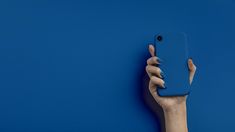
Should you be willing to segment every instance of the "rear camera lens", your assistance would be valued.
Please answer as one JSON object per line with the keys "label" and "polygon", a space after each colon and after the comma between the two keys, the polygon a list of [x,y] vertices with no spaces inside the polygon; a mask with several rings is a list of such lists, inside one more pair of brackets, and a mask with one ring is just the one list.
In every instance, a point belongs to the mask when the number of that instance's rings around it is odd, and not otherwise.
{"label": "rear camera lens", "polygon": [[162,36],[157,36],[157,40],[160,41],[162,41]]}

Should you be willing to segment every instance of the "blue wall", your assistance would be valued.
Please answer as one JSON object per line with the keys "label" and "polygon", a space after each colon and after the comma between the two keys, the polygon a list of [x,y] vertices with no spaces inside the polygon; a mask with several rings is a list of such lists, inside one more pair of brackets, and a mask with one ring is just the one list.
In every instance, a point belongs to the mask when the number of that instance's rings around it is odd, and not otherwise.
{"label": "blue wall", "polygon": [[235,34],[235,0],[164,1],[160,0],[41,0],[36,1],[16,0],[0,0],[0,109],[0,132],[39,132],[43,131],[72,132],[118,132],[122,131],[149,132],[160,131],[160,122],[159,117],[153,111],[145,97],[146,90],[144,90],[145,70],[146,59],[150,57],[147,50],[148,43],[152,42],[154,34],[164,31],[184,31],[189,35],[190,52],[198,69],[192,92],[188,99],[188,123],[190,132],[205,131],[219,132],[224,131],[233,131],[235,119],[234,95],[235,91],[234,83],[235,63],[235,46],[234,42]]}

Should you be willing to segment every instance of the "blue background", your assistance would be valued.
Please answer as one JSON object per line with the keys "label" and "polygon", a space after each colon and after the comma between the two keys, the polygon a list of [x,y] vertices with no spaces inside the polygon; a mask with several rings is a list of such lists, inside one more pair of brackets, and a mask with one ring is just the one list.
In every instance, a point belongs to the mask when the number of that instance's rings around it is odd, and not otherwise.
{"label": "blue background", "polygon": [[0,109],[0,132],[39,132],[43,131],[72,132],[118,132],[122,131],[149,132],[160,131],[160,116],[157,116],[151,107],[151,99],[147,99],[148,95],[145,85],[146,77],[145,71],[146,59],[150,56],[147,49],[147,45],[152,42],[155,34],[162,31],[185,31],[189,38],[190,52],[198,68],[192,91],[188,99],[188,126],[190,132],[205,131],[219,132],[224,131],[233,131],[235,119],[234,93],[235,53],[235,46],[234,42],[235,34],[235,0],[166,1],[160,0],[72,0],[40,0],[36,1],[18,0],[0,0]]}

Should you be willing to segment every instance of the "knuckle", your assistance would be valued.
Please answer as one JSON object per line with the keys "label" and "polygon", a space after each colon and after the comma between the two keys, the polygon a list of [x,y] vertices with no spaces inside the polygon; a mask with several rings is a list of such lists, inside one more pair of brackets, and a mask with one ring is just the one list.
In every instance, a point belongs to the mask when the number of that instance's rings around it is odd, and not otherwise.
{"label": "knuckle", "polygon": [[160,68],[156,67],[156,72],[160,72]]}
{"label": "knuckle", "polygon": [[147,64],[150,64],[151,60],[151,58],[147,59]]}
{"label": "knuckle", "polygon": [[159,74],[160,73],[160,69],[158,67],[154,67],[154,72],[155,74]]}
{"label": "knuckle", "polygon": [[158,73],[161,77],[162,75],[161,76],[162,72],[162,71],[159,67],[158,72]]}
{"label": "knuckle", "polygon": [[153,84],[157,85],[159,82],[158,78],[154,76],[151,76],[150,79],[151,80]]}
{"label": "knuckle", "polygon": [[151,75],[150,79],[153,83],[154,82],[154,78],[156,77],[152,76]]}
{"label": "knuckle", "polygon": [[148,64],[145,68],[146,71],[148,72],[149,67]]}
{"label": "knuckle", "polygon": [[152,57],[147,60],[147,64],[149,64],[150,65],[155,63],[155,61],[154,61],[156,57]]}
{"label": "knuckle", "polygon": [[159,57],[155,56],[153,58],[154,63],[155,62],[157,62],[157,58]]}

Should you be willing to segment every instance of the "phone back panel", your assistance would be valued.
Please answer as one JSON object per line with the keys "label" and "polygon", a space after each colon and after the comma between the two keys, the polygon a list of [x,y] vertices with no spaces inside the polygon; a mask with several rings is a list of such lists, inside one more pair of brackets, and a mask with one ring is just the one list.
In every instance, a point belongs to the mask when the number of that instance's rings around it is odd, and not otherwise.
{"label": "phone back panel", "polygon": [[[161,58],[161,63],[159,66],[163,72],[164,76],[163,80],[164,80],[165,84],[165,88],[158,88],[158,94],[161,96],[178,96],[185,95],[189,94],[190,90],[189,77],[189,73],[187,63],[188,56],[187,39],[185,33],[181,32],[177,32],[179,33],[161,33],[156,35],[155,38],[155,44],[156,50],[155,50],[157,57]],[[160,36],[161,38],[158,37]]]}

